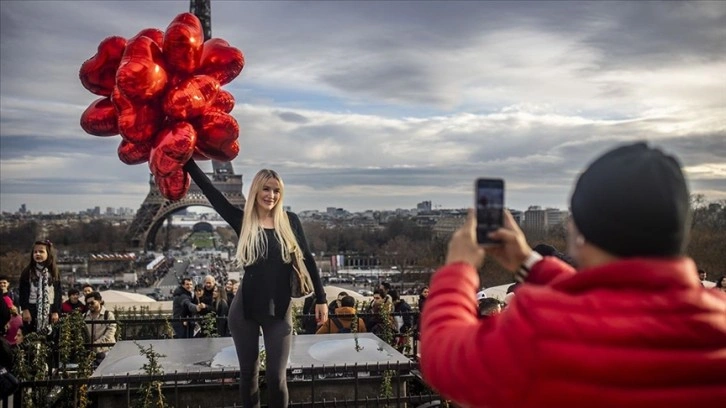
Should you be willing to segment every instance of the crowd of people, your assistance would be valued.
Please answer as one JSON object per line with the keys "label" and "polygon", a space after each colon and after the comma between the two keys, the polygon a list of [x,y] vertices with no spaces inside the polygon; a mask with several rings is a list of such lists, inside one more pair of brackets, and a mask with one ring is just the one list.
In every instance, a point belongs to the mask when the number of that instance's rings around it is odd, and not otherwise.
{"label": "crowd of people", "polygon": [[173,291],[172,316],[172,325],[176,338],[187,338],[200,337],[204,335],[198,318],[213,313],[216,324],[216,334],[221,337],[231,336],[227,319],[230,304],[239,288],[239,282],[234,279],[227,280],[225,285],[219,284],[213,275],[206,275],[202,284],[195,285],[192,279],[188,277],[182,278],[180,285]]}
{"label": "crowd of people", "polygon": [[102,296],[92,285],[87,284],[82,287],[82,291],[72,286],[66,292],[66,300],[63,299],[61,280],[56,261],[56,251],[54,245],[48,240],[34,242],[28,263],[21,273],[17,292],[11,287],[9,279],[5,276],[0,276],[0,288],[2,299],[0,303],[0,367],[12,373],[16,362],[14,348],[23,347],[26,337],[33,332],[47,339],[49,344],[57,346],[60,338],[59,323],[63,317],[77,312],[85,322],[86,341],[95,353],[94,364],[98,365],[105,358],[105,354],[115,343],[116,322],[113,313],[105,308]]}

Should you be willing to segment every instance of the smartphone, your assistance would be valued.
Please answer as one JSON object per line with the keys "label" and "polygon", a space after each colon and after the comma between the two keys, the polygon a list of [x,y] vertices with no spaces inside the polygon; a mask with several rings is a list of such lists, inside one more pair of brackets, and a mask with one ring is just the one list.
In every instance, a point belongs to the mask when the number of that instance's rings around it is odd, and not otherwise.
{"label": "smartphone", "polygon": [[477,216],[477,243],[484,245],[499,245],[501,242],[487,238],[488,233],[496,230],[503,226],[504,214],[504,181],[501,179],[478,178],[475,184],[475,201]]}

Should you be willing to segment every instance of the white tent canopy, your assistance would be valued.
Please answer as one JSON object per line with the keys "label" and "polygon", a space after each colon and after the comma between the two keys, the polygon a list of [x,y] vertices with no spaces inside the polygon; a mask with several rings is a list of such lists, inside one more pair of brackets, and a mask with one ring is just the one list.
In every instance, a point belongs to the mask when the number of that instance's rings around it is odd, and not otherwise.
{"label": "white tent canopy", "polygon": [[514,283],[502,285],[490,287],[483,290],[487,297],[495,298],[501,301],[504,301],[507,293],[507,289]]}
{"label": "white tent canopy", "polygon": [[101,295],[105,304],[114,304],[125,303],[140,304],[155,303],[155,300],[147,296],[142,294],[122,291],[112,290],[108,290],[99,292]]}

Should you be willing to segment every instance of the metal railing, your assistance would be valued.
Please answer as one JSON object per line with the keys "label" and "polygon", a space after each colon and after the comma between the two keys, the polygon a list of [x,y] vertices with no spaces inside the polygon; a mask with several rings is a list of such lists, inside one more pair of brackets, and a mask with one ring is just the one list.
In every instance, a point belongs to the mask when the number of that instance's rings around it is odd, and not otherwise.
{"label": "metal railing", "polygon": [[[445,402],[425,385],[418,372],[418,364],[414,362],[405,363],[317,366],[292,368],[288,370],[288,387],[290,395],[289,407],[430,407],[445,406]],[[71,406],[78,406],[79,388],[87,385],[89,397],[99,406],[107,408],[130,407],[138,398],[143,385],[158,381],[162,384],[161,389],[167,403],[174,407],[239,407],[238,370],[218,370],[220,371],[177,372],[160,375],[121,375],[85,378],[61,378],[22,382],[19,389],[13,397],[13,407],[22,408],[22,393],[45,389],[48,394],[47,404],[50,408],[59,401],[53,401],[53,395],[58,396],[62,390],[72,390]],[[264,370],[260,370],[263,407],[267,406],[265,400]],[[383,377],[388,375],[390,387],[388,394],[382,389]],[[6,400],[2,407],[9,406]]]}
{"label": "metal railing", "polygon": [[[87,321],[86,324],[91,325],[91,332],[92,338],[97,326],[113,323],[118,324],[116,329],[121,331],[120,340],[142,340],[171,338],[164,332],[167,323],[173,327],[175,323],[184,323],[185,338],[202,337],[194,335],[195,325],[204,323],[205,317],[177,318],[166,318],[162,317],[148,318],[126,318],[121,317],[114,320],[99,320]],[[396,344],[400,344],[399,351],[410,359],[417,360],[419,335],[417,322],[419,317],[419,312],[396,313],[397,316],[410,316],[413,323],[408,332],[404,333],[393,332],[393,337]],[[293,317],[301,322],[305,319],[315,319],[313,314],[299,314]],[[372,313],[357,313],[358,317],[366,321],[370,318],[379,315]],[[98,343],[92,344],[88,343],[87,347],[95,347],[112,346],[114,343]],[[215,318],[218,323],[228,318],[224,316]],[[297,333],[302,336],[315,333]],[[331,317],[337,316],[331,313]],[[409,347],[403,347],[406,343]],[[299,327],[303,327],[302,322]]]}
{"label": "metal railing", "polygon": [[[418,372],[417,355],[419,338],[417,328],[418,312],[410,312],[413,324],[409,333],[394,333],[394,346],[409,358],[411,362],[394,364],[342,365],[301,367],[289,370],[288,385],[291,391],[290,406],[299,407],[375,406],[436,407],[446,403],[427,387]],[[50,379],[21,382],[19,390],[8,400],[3,401],[2,407],[22,407],[22,395],[29,390],[46,389],[50,398],[60,395],[63,390],[72,389],[73,406],[77,405],[78,390],[85,385],[94,399],[102,399],[111,394],[109,401],[121,402],[121,406],[131,406],[142,385],[155,381],[162,381],[164,394],[173,407],[217,407],[237,406],[239,396],[238,385],[239,370],[223,370],[199,372],[177,372],[160,375],[128,375],[82,378],[59,378],[59,372],[68,376],[68,366],[60,370],[49,367]],[[187,322],[187,327],[192,328],[194,324],[203,322],[205,317],[183,318],[175,319],[163,317],[141,317],[133,315],[127,318],[121,316],[114,320],[102,320],[88,321],[94,331],[95,325],[117,324],[117,330],[122,330],[122,340],[168,339],[162,328],[168,324]],[[209,405],[209,398],[196,406],[188,396],[190,392],[202,391],[219,399],[215,405]],[[391,395],[381,392],[371,392],[371,382],[376,390],[382,386],[385,376],[390,376]],[[52,362],[60,362],[58,346],[51,345]],[[114,344],[85,343],[86,348],[109,346]],[[298,314],[295,318],[301,322],[306,318],[314,318],[313,315]],[[330,391],[330,387],[348,389],[342,394]],[[374,314],[360,313],[356,316],[365,320]],[[261,389],[265,386],[261,369]],[[48,401],[48,406],[53,406],[53,401]],[[301,393],[292,391],[302,389]]]}

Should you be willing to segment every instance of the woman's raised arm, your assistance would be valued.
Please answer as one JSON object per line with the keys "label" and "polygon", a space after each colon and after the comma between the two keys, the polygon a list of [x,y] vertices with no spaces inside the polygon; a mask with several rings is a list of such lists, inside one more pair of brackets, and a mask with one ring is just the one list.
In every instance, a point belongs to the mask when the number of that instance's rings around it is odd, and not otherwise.
{"label": "woman's raised arm", "polygon": [[187,171],[218,214],[236,231],[239,237],[243,215],[243,210],[238,208],[231,204],[224,195],[215,187],[213,183],[203,171],[199,167],[192,158],[184,166],[184,170]]}

